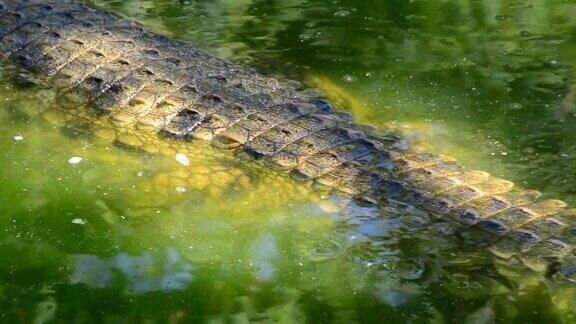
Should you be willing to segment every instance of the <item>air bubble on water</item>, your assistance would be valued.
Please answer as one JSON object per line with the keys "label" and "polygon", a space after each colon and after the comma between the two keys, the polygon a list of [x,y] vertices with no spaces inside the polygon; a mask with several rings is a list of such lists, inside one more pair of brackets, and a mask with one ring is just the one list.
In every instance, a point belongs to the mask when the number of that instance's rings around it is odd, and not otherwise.
{"label": "air bubble on water", "polygon": [[179,186],[175,188],[175,191],[179,193],[183,193],[187,191],[188,190],[184,187]]}
{"label": "air bubble on water", "polygon": [[345,74],[347,75],[344,75],[342,79],[343,79],[343,81],[347,82],[351,83],[349,82],[353,82],[355,81],[355,77],[349,74]]}
{"label": "air bubble on water", "polygon": [[314,35],[310,34],[303,34],[299,35],[299,38],[301,42],[307,42],[312,40],[313,38],[314,40]]}
{"label": "air bubble on water", "polygon": [[72,220],[71,223],[79,225],[83,225],[87,224],[87,221],[83,219],[79,218],[76,218]]}
{"label": "air bubble on water", "polygon": [[495,18],[496,20],[501,21],[509,20],[512,17],[508,15],[496,15]]}
{"label": "air bubble on water", "polygon": [[81,157],[76,156],[72,157],[67,161],[71,164],[77,164],[83,161],[83,158]]}
{"label": "air bubble on water", "polygon": [[143,173],[144,172],[141,171],[137,172],[137,176],[140,177],[144,176],[143,175]]}
{"label": "air bubble on water", "polygon": [[320,242],[314,246],[311,252],[311,256],[315,258],[326,259],[335,257],[341,254],[342,248],[339,243],[332,241],[327,242]]}
{"label": "air bubble on water", "polygon": [[14,140],[19,141],[20,141],[24,140],[24,136],[22,135],[16,135],[15,137],[14,135]]}
{"label": "air bubble on water", "polygon": [[345,18],[349,16],[350,14],[350,12],[345,10],[341,11],[339,11],[335,13],[334,14],[335,17]]}
{"label": "air bubble on water", "polygon": [[191,163],[190,162],[188,158],[185,154],[181,153],[177,153],[175,157],[176,161],[177,161],[183,165],[187,166]]}

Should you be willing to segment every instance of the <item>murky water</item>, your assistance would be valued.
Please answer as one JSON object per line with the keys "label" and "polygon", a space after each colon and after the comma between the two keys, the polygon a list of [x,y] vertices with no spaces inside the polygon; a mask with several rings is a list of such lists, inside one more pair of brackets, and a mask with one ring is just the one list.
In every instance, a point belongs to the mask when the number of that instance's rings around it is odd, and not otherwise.
{"label": "murky water", "polygon": [[[287,178],[284,174],[200,143],[184,144],[122,130],[123,145],[111,141],[117,134],[105,122],[85,113],[81,104],[64,100],[49,89],[27,84],[13,67],[5,64],[0,69],[0,222],[3,230],[0,234],[0,320],[4,322],[285,322],[522,322],[575,322],[576,286],[525,270],[521,266],[500,261],[476,246],[461,246],[446,224],[429,225],[426,215],[400,206],[387,206],[383,212],[352,204],[347,198]],[[194,43],[221,56],[275,74],[313,84],[359,120],[400,131],[417,146],[450,155],[472,168],[479,168],[554,197],[576,203],[576,97],[572,71],[576,60],[576,5],[570,1],[384,1],[224,1],[93,1],[143,23],[147,28]],[[133,150],[128,143],[144,141],[143,150]]]}

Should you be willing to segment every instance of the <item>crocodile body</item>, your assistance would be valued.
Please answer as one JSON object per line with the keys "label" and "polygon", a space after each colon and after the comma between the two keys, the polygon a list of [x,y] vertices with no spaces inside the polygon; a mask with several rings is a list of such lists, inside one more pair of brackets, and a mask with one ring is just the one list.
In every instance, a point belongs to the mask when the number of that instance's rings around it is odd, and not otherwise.
{"label": "crocodile body", "polygon": [[36,73],[41,80],[65,92],[81,93],[95,110],[107,116],[119,127],[130,125],[148,130],[152,129],[165,136],[186,139],[200,139],[225,148],[242,151],[255,158],[267,160],[291,172],[295,177],[315,181],[351,195],[366,203],[382,207],[391,199],[426,210],[431,214],[487,235],[491,251],[502,257],[517,256],[529,265],[535,260],[573,260],[576,240],[573,214],[562,201],[541,199],[538,192],[513,188],[512,182],[495,178],[484,172],[467,170],[459,164],[436,155],[402,149],[398,137],[379,134],[377,130],[355,124],[343,115],[331,111],[330,104],[308,91],[300,91],[289,85],[227,62],[187,45],[146,31],[136,24],[110,13],[72,1],[60,0],[0,0],[0,55]]}

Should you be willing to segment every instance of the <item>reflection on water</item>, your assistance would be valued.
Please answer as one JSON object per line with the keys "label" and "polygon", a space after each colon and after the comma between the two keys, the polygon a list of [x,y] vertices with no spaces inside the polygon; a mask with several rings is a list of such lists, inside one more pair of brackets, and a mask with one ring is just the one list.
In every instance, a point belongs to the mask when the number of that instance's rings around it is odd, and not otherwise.
{"label": "reflection on water", "polygon": [[273,281],[276,276],[276,272],[273,261],[279,257],[280,257],[277,244],[276,238],[272,235],[268,233],[263,233],[259,239],[254,244],[254,258],[251,264],[255,268],[254,275],[257,278],[264,281]]}
{"label": "reflection on water", "polygon": [[[11,66],[0,67],[0,224],[4,230],[0,236],[0,319],[5,322],[57,321],[102,322],[346,322],[493,322],[539,322],[574,321],[575,286],[527,270],[519,264],[496,259],[473,242],[455,240],[451,224],[432,221],[426,212],[395,202],[380,209],[358,205],[346,197],[291,180],[280,172],[202,144],[164,140],[128,129],[117,131],[95,116],[90,116],[81,105],[31,83]],[[576,141],[572,128],[575,110],[573,77],[575,5],[565,1],[331,1],[111,1],[92,1],[143,22],[148,28],[195,43],[228,58],[255,66],[268,73],[294,78],[316,86],[341,108],[350,110],[357,119],[403,132],[407,143],[450,155],[470,166],[477,167],[553,196],[574,202]]]}
{"label": "reflection on water", "polygon": [[129,293],[138,294],[155,291],[161,291],[168,292],[185,289],[194,278],[192,264],[180,261],[181,258],[174,249],[168,248],[165,253],[146,253],[140,256],[133,256],[122,253],[108,260],[103,260],[93,255],[71,255],[71,267],[73,271],[70,277],[70,284],[85,284],[91,288],[104,288],[114,284],[114,272],[118,271],[124,276],[118,280],[125,280],[125,286]]}

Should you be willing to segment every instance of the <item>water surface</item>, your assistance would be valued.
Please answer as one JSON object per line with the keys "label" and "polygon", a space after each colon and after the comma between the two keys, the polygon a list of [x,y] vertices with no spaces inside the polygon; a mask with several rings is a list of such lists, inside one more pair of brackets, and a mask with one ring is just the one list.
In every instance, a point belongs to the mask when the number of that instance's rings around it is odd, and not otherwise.
{"label": "water surface", "polygon": [[[574,285],[557,282],[500,260],[473,246],[463,246],[452,237],[448,224],[430,225],[426,214],[399,206],[386,206],[383,211],[357,206],[345,197],[291,179],[260,164],[240,159],[200,143],[184,144],[145,137],[149,150],[135,150],[111,141],[112,128],[85,113],[80,103],[66,102],[48,88],[27,84],[14,67],[3,63],[0,72],[0,222],[4,230],[0,236],[0,318],[5,322],[251,322],[465,322],[574,322]],[[557,198],[576,203],[575,92],[572,67],[576,62],[576,5],[568,1],[390,1],[257,1],[99,1],[92,2],[139,21],[152,30],[193,43],[218,55],[281,78],[288,78],[314,85],[360,121],[402,132],[415,146],[452,156],[471,168],[478,168]],[[124,136],[129,142],[134,134],[126,129]]]}

